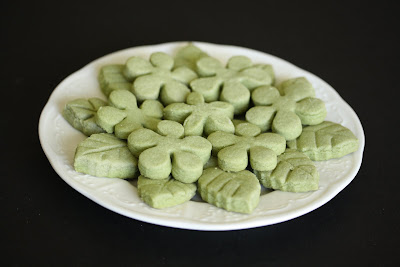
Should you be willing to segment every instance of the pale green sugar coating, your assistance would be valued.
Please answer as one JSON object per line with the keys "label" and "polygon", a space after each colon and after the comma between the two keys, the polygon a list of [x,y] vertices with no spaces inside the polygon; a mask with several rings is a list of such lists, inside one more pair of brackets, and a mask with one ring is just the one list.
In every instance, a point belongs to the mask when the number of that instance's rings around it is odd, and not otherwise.
{"label": "pale green sugar coating", "polygon": [[165,179],[157,180],[147,178],[141,175],[138,179],[137,185],[138,191],[139,196],[145,203],[154,208],[161,209],[178,205],[188,201],[195,195],[197,186],[194,183],[186,184],[169,177]]}
{"label": "pale green sugar coating", "polygon": [[124,75],[123,76],[124,65],[122,64],[114,64],[110,65],[106,65],[101,68],[98,76],[98,80],[100,85],[101,90],[107,97],[112,91],[117,90],[130,90],[132,85],[132,83],[126,79]]}
{"label": "pale green sugar coating", "polygon": [[211,57],[203,57],[196,62],[197,71],[202,78],[195,79],[189,84],[193,91],[198,92],[204,96],[206,102],[210,102],[218,100],[224,101],[230,103],[234,106],[234,110],[235,114],[239,114],[243,113],[247,110],[250,100],[250,91],[259,86],[271,84],[272,79],[269,73],[258,66],[253,66],[251,61],[249,58],[242,56],[234,56],[229,59],[226,68],[217,60]]}
{"label": "pale green sugar coating", "polygon": [[200,58],[208,56],[205,52],[191,43],[189,43],[189,44],[182,47],[178,50],[174,58],[174,68],[178,68],[184,66],[189,68],[194,71],[196,71],[196,63]]}
{"label": "pale green sugar coating", "polygon": [[159,101],[153,100],[147,100],[143,102],[140,108],[138,108],[136,98],[130,91],[124,90],[114,90],[109,96],[109,106],[100,107],[97,112],[95,117],[96,123],[108,133],[114,133],[119,138],[126,139],[131,132],[135,130],[143,127],[155,130],[157,129],[157,125],[160,121],[163,115],[163,106]]}
{"label": "pale green sugar coating", "polygon": [[183,66],[172,70],[174,63],[173,57],[161,52],[152,53],[149,61],[139,57],[132,57],[128,59],[125,65],[124,74],[127,79],[133,81],[132,91],[140,102],[149,99],[155,100],[160,99],[163,104],[166,105],[177,102],[184,102],[187,95],[190,91],[187,86],[193,79],[197,78],[197,74],[192,70]]}
{"label": "pale green sugar coating", "polygon": [[292,140],[298,137],[302,131],[302,125],[313,125],[321,123],[325,118],[327,114],[326,108],[324,102],[319,99],[315,98],[315,92],[313,86],[303,77],[287,80],[280,86],[282,94],[282,96],[278,89],[272,86],[263,86],[259,87],[252,92],[252,98],[253,102],[256,106],[250,109],[246,113],[246,120],[257,125],[264,131],[271,129],[275,132],[284,136],[286,140]]}
{"label": "pale green sugar coating", "polygon": [[255,171],[256,175],[264,187],[282,191],[295,192],[305,192],[317,190],[319,187],[319,173],[313,163],[305,154],[292,149],[287,149],[284,153],[278,156],[278,162],[276,168],[271,171],[262,172]]}
{"label": "pale green sugar coating", "polygon": [[232,105],[228,103],[220,101],[217,101],[209,103],[204,103],[204,99],[202,95],[196,92],[193,92],[188,95],[187,102],[191,104],[179,103],[173,103],[164,108],[164,119],[176,121],[183,124],[184,128],[185,136],[202,136],[203,134],[208,135],[216,131],[221,131],[234,133],[235,128],[231,120],[233,119],[234,113],[234,109]]}
{"label": "pale green sugar coating", "polygon": [[251,166],[254,170],[265,171],[271,170],[276,167],[277,159],[277,155],[283,153],[286,147],[286,140],[281,136],[274,133],[264,133],[260,134],[260,129],[256,126],[251,127],[249,123],[241,123],[237,129],[236,134],[221,132],[215,132],[208,136],[208,139],[212,145],[213,149],[213,154],[218,156],[218,166],[225,171],[231,171],[235,172],[243,170],[247,168],[249,161]]}
{"label": "pale green sugar coating", "polygon": [[97,125],[94,118],[97,111],[101,106],[106,106],[108,103],[98,98],[94,98],[84,99],[80,98],[71,101],[66,104],[62,113],[63,117],[76,129],[88,136],[95,133],[101,133],[105,131]]}
{"label": "pale green sugar coating", "polygon": [[120,178],[124,179],[129,178],[134,178],[138,172],[137,165],[137,160],[130,152],[125,141],[121,140],[113,135],[105,133],[98,134],[93,134],[79,144],[75,152],[74,167],[76,171],[94,176],[101,177]]}
{"label": "pale green sugar coating", "polygon": [[[197,136],[190,136],[183,138],[179,138],[183,130],[183,126],[176,122],[168,121],[170,130],[159,130],[159,132],[167,132],[171,135],[163,136],[148,129],[140,129],[131,133],[128,138],[128,146],[133,155],[139,158],[138,164],[140,172],[143,176],[153,179],[165,179],[171,174],[175,179],[185,183],[191,183],[197,181],[203,171],[203,167],[210,158],[212,147],[209,141],[203,137]],[[160,124],[165,126],[166,121],[162,121]]]}
{"label": "pale green sugar coating", "polygon": [[255,175],[251,172],[246,170],[234,173],[224,171],[218,168],[209,168],[204,171],[198,182],[198,190],[203,200],[211,204],[224,209],[228,211],[232,211],[242,213],[250,213],[258,206],[261,191],[261,187],[259,182]]}
{"label": "pale green sugar coating", "polygon": [[298,138],[287,143],[288,147],[302,152],[308,156],[312,160],[319,161],[342,157],[358,150],[359,142],[356,136],[347,128],[339,124],[328,121],[325,121],[317,125],[304,127],[302,134]]}

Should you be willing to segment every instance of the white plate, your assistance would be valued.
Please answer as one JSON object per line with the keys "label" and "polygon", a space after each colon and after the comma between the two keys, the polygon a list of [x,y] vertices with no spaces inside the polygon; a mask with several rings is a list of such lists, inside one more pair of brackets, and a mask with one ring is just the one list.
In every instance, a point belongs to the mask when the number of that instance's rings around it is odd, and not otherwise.
{"label": "white plate", "polygon": [[351,182],[356,175],[360,167],[364,148],[364,135],[362,126],[359,119],[354,111],[338,94],[332,87],[318,77],[283,60],[268,54],[245,48],[196,42],[194,44],[209,54],[225,62],[232,55],[244,55],[252,59],[254,63],[268,63],[273,65],[278,81],[293,77],[304,76],[312,83],[316,90],[316,96],[325,101],[328,112],[327,120],[339,123],[347,127],[358,137],[360,144],[358,151],[339,159],[315,163],[320,173],[320,187],[317,191],[306,193],[292,193],[276,191],[262,195],[258,206],[251,215],[228,212],[204,202],[192,201],[173,207],[162,210],[153,209],[142,202],[138,196],[136,187],[129,182],[119,179],[99,178],[75,172],[73,168],[73,159],[76,145],[86,137],[71,127],[62,117],[61,112],[64,106],[68,101],[81,97],[104,97],[100,91],[97,81],[97,74],[102,65],[114,63],[124,63],[128,57],[135,55],[147,58],[152,52],[161,51],[171,54],[175,53],[178,48],[184,46],[187,42],[178,42],[132,48],[116,52],[94,61],[68,77],[57,86],[52,94],[41,115],[39,125],[39,134],[42,147],[55,171],[72,187],[93,201],[113,211],[134,219],[150,223],[178,228],[201,230],[229,230],[250,228],[269,225],[292,219],[307,213],[321,206],[330,200]]}

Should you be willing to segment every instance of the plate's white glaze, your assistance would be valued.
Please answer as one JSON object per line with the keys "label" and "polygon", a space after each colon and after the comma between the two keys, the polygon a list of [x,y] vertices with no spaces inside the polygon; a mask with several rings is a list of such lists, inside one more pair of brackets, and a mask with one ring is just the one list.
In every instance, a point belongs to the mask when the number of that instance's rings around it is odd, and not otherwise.
{"label": "plate's white glaze", "polygon": [[356,114],[331,86],[314,75],[299,68],[279,58],[260,52],[245,48],[196,42],[194,43],[201,49],[224,62],[232,55],[245,55],[252,59],[254,63],[268,63],[273,65],[278,82],[285,79],[304,75],[313,85],[316,89],[316,96],[326,102],[328,113],[327,120],[339,123],[349,128],[360,139],[360,146],[358,151],[342,158],[323,162],[315,162],[320,174],[320,189],[314,192],[304,193],[292,193],[276,191],[262,195],[258,206],[251,215],[247,215],[229,212],[206,203],[197,201],[191,201],[178,206],[161,210],[153,209],[142,202],[138,196],[136,188],[130,183],[121,179],[99,178],[75,172],[73,168],[73,158],[76,145],[86,137],[71,127],[61,116],[61,112],[66,102],[81,97],[104,97],[100,91],[97,81],[97,75],[101,65],[115,63],[124,63],[128,57],[135,55],[147,58],[152,52],[159,51],[174,54],[179,47],[184,46],[187,42],[178,42],[132,48],[113,53],[94,61],[68,77],[57,86],[41,114],[39,125],[39,134],[42,147],[55,171],[72,187],[90,199],[111,210],[134,219],[155,224],[185,229],[206,230],[229,230],[250,228],[269,225],[289,220],[307,213],[323,205],[336,195],[351,182],[356,175],[361,165],[364,146],[364,135],[362,126]]}

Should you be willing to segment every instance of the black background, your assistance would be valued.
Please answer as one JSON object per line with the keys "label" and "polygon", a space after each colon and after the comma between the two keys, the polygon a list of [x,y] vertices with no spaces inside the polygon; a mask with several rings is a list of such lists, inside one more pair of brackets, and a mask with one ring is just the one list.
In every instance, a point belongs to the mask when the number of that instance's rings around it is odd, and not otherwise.
{"label": "black background", "polygon": [[[10,265],[122,265],[145,266],[170,265],[174,266],[203,265],[263,266],[269,263],[276,265],[394,265],[399,264],[400,244],[398,240],[400,232],[398,158],[398,124],[399,56],[398,49],[399,21],[394,2],[376,1],[373,5],[360,1],[308,3],[304,2],[266,1],[261,6],[250,1],[232,2],[183,2],[178,6],[166,1],[162,5],[152,1],[109,1],[83,2],[76,4],[70,2],[2,1],[0,5],[1,19],[0,55],[1,67],[1,155],[0,203],[1,262]],[[103,208],[85,197],[66,184],[53,170],[41,148],[37,132],[40,113],[54,88],[65,78],[91,61],[114,51],[134,46],[191,40],[248,47],[280,57],[315,74],[332,85],[357,113],[363,125],[366,137],[366,144],[362,166],[354,180],[330,202],[310,213],[289,221],[274,225],[245,230],[221,232],[190,231],[159,226],[130,219]]]}

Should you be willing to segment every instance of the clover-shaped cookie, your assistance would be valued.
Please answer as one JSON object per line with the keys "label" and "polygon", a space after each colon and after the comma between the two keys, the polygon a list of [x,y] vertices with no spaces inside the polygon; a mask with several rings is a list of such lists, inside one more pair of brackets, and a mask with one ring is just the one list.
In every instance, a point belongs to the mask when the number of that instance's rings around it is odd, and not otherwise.
{"label": "clover-shaped cookie", "polygon": [[95,123],[95,115],[98,109],[102,106],[107,106],[107,103],[101,99],[97,98],[92,98],[86,99],[80,98],[71,101],[67,103],[62,113],[63,117],[76,129],[88,136],[97,133],[101,133],[105,131]]}
{"label": "clover-shaped cookie", "polygon": [[235,134],[220,132],[215,132],[208,136],[208,139],[212,145],[213,149],[213,153],[217,155],[218,159],[218,166],[225,171],[231,171],[235,172],[243,170],[248,166],[249,161],[252,168],[259,171],[267,171],[275,168],[277,161],[277,155],[283,153],[286,147],[286,140],[280,135],[273,133],[264,133],[260,134],[261,130],[258,126],[248,123],[241,123],[237,125]]}
{"label": "clover-shaped cookie", "polygon": [[235,129],[232,121],[234,113],[234,109],[232,105],[228,103],[220,101],[216,101],[211,103],[205,103],[202,95],[196,92],[191,92],[187,98],[187,104],[183,103],[173,103],[164,108],[164,119],[176,121],[183,124],[185,131],[185,136],[197,135],[200,136],[204,133],[208,135],[216,131],[221,131],[233,133]]}
{"label": "clover-shaped cookie", "polygon": [[230,172],[226,172],[218,168],[207,168],[198,181],[198,190],[203,200],[218,207],[220,207],[226,210],[243,213],[251,213],[258,204],[259,202],[261,187],[259,182],[255,175],[251,172],[246,170],[234,173]]}
{"label": "clover-shaped cookie", "polygon": [[347,128],[339,124],[329,121],[325,121],[317,125],[304,127],[302,134],[296,139],[288,142],[287,144],[289,148],[297,149],[305,154],[313,160],[317,161],[326,160],[333,158],[339,158],[353,152],[357,151],[359,144],[357,137]]}
{"label": "clover-shaped cookie", "polygon": [[110,65],[106,65],[101,68],[98,76],[98,80],[100,85],[101,91],[108,97],[110,93],[115,90],[130,90],[132,83],[126,79],[124,75],[123,76],[124,65],[120,64],[114,64]]}
{"label": "clover-shaped cookie", "polygon": [[174,60],[171,56],[161,52],[157,52],[150,55],[150,61],[135,56],[128,59],[125,65],[124,74],[128,80],[134,80],[132,90],[139,102],[149,99],[155,100],[160,98],[161,102],[166,105],[177,102],[184,102],[187,95],[190,91],[187,85],[189,82],[197,77],[196,73],[190,69],[184,66],[172,70],[174,64]]}
{"label": "clover-shaped cookie", "polygon": [[256,89],[252,93],[252,100],[256,106],[250,109],[246,113],[246,120],[260,127],[264,131],[268,130],[272,127],[272,131],[281,134],[287,140],[292,140],[298,137],[302,131],[302,125],[313,125],[321,123],[325,118],[327,113],[324,102],[314,97],[315,96],[314,87],[303,77],[288,80],[282,83],[280,87],[281,95],[278,89],[272,86],[262,86]]}
{"label": "clover-shaped cookie", "polygon": [[278,156],[278,162],[276,168],[271,171],[255,171],[256,176],[264,187],[282,191],[295,192],[304,192],[317,190],[319,186],[319,174],[317,169],[311,160],[304,153],[291,149],[287,149],[285,152]]}
{"label": "clover-shaped cookie", "polygon": [[115,90],[110,93],[109,98],[109,102],[110,106],[104,106],[99,108],[95,117],[96,123],[108,133],[114,133],[119,138],[126,139],[131,132],[135,130],[143,127],[151,129],[157,129],[157,125],[163,115],[162,111],[163,107],[161,103],[155,100],[147,100],[143,102],[140,108],[138,108],[136,98],[130,91],[124,90]]}
{"label": "clover-shaped cookie", "polygon": [[183,126],[175,121],[163,120],[157,126],[157,133],[148,129],[140,129],[131,133],[128,138],[128,146],[133,155],[139,158],[138,164],[140,172],[143,176],[153,179],[165,179],[171,174],[175,179],[185,183],[191,183],[196,181],[201,176],[204,166],[210,157],[212,147],[209,141],[203,137],[197,136],[190,136],[183,138],[184,130]]}
{"label": "clover-shaped cookie", "polygon": [[235,109],[235,114],[241,114],[247,109],[250,99],[250,91],[259,86],[271,84],[272,80],[270,74],[259,66],[253,66],[251,61],[249,58],[242,56],[234,56],[229,59],[226,68],[217,60],[211,57],[201,57],[196,63],[197,71],[202,78],[195,79],[190,84],[193,91],[198,92],[204,96],[206,102],[216,101],[218,99],[232,104]]}

